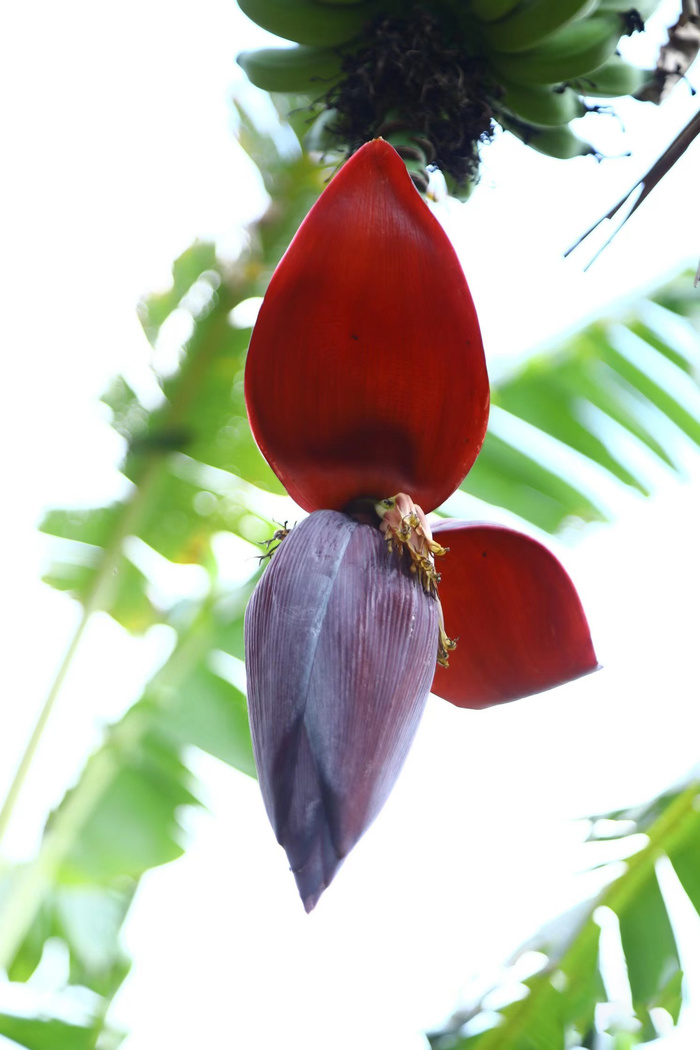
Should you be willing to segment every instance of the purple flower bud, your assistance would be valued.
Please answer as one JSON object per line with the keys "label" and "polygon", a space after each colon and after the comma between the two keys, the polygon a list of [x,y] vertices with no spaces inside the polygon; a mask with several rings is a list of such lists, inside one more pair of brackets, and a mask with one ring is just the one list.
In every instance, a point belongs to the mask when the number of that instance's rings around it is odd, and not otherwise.
{"label": "purple flower bud", "polygon": [[307,912],[313,909],[345,857],[385,803],[409,750],[427,699],[434,672],[438,640],[438,606],[395,553],[391,554],[379,530],[335,511],[317,511],[295,527],[279,547],[251,599],[246,614],[246,658],[251,731],[259,779],[266,808],[277,837],[286,852]]}

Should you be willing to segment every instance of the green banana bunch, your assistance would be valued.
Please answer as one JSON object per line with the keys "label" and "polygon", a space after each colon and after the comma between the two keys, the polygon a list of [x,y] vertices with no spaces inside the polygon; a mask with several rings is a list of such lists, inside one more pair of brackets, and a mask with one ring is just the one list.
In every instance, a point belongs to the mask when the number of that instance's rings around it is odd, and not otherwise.
{"label": "green banana bunch", "polygon": [[571,87],[582,95],[609,98],[635,94],[654,76],[654,71],[642,69],[631,65],[618,55],[614,53],[602,66],[571,82]]}
{"label": "green banana bunch", "polygon": [[507,16],[483,26],[482,31],[484,40],[489,47],[498,52],[509,53],[526,51],[540,44],[558,30],[575,20],[584,18],[598,8],[599,0],[522,0]]}
{"label": "green banana bunch", "polygon": [[550,85],[525,85],[513,83],[502,78],[500,83],[503,93],[497,101],[496,105],[499,111],[503,110],[505,114],[525,123],[540,126],[558,126],[568,124],[571,120],[584,116],[588,109],[579,94],[579,89],[575,90],[565,85],[558,87]]}
{"label": "green banana bunch", "polygon": [[572,23],[563,27],[532,49],[514,54],[504,54],[489,48],[489,58],[497,73],[512,81],[528,85],[545,84],[558,84],[581,76],[603,65],[616,49],[625,29],[623,15],[605,12]]}
{"label": "green banana bunch", "polygon": [[504,128],[518,137],[527,145],[541,153],[557,159],[565,160],[587,155],[597,155],[591,144],[575,135],[568,126],[554,127],[536,127],[520,122],[514,122],[502,120]]}
{"label": "green banana bunch", "polygon": [[444,174],[445,182],[447,191],[450,196],[462,202],[468,200],[475,188],[475,182],[459,183],[448,174]]}
{"label": "green banana bunch", "polygon": [[[242,10],[260,26],[296,44],[286,48],[265,48],[241,53],[237,59],[253,84],[265,90],[294,95],[296,107],[308,100],[315,119],[303,142],[307,150],[342,155],[350,146],[378,134],[387,134],[391,143],[409,153],[404,158],[419,189],[427,185],[426,156],[443,171],[450,194],[465,200],[478,168],[478,143],[486,140],[490,116],[538,152],[563,160],[596,152],[570,129],[569,123],[597,107],[585,103],[586,96],[608,98],[637,93],[652,74],[629,64],[615,52],[621,37],[636,30],[662,0],[237,0]],[[453,139],[449,120],[461,121],[459,105],[463,96],[467,107],[481,100],[467,128],[460,123]],[[397,102],[395,84],[406,85],[407,97]],[[415,141],[426,147],[414,161]]]}
{"label": "green banana bunch", "polygon": [[268,48],[243,52],[238,55],[237,61],[253,84],[266,91],[294,94],[323,94],[341,74],[342,56],[338,50],[297,45],[289,48]]}
{"label": "green banana bunch", "polygon": [[351,40],[361,32],[373,10],[365,3],[348,4],[321,2],[314,0],[238,0],[239,7],[246,15],[263,28],[276,35],[304,45],[316,47],[334,47]]}

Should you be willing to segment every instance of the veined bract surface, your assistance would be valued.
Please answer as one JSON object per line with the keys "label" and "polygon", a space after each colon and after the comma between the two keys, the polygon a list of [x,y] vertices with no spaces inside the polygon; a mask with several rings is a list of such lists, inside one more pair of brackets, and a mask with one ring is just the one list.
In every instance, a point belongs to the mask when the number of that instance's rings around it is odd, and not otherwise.
{"label": "veined bract surface", "polygon": [[431,691],[459,707],[482,708],[514,700],[566,683],[599,668],[586,617],[574,585],[559,561],[538,541],[506,527],[481,523],[444,521],[433,527],[434,538],[449,550],[441,563],[443,574],[440,595],[446,626],[459,639],[447,667],[437,667]]}
{"label": "veined bract surface", "polygon": [[256,765],[266,808],[280,845],[284,846],[306,910],[311,911],[343,860],[385,802],[403,764],[424,709],[433,676],[438,640],[438,607],[397,554],[390,552],[379,530],[338,512],[317,511],[294,528],[277,550],[249,604],[246,616],[246,661],[249,683],[249,710]]}
{"label": "veined bract surface", "polygon": [[415,188],[401,158],[389,144],[379,138],[360,149],[340,169],[306,217],[271,280],[254,329],[246,365],[245,386],[249,420],[260,449],[292,497],[307,510],[330,508],[344,510],[351,501],[364,497],[381,498],[404,491],[428,513],[445,500],[466,476],[482,445],[488,419],[489,387],[477,316],[462,268],[448,237]]}

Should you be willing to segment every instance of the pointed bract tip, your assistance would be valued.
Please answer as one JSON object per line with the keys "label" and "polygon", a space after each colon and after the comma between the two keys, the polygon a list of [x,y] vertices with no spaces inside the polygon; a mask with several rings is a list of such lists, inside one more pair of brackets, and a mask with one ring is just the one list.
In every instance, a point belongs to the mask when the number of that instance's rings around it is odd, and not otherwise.
{"label": "pointed bract tip", "polygon": [[321,892],[317,895],[312,895],[308,897],[304,898],[302,896],[302,901],[306,914],[310,914],[315,908],[317,903],[320,898]]}
{"label": "pointed bract tip", "polygon": [[[327,825],[319,834],[319,838],[314,848],[314,852],[301,869],[291,868],[305,911],[309,913],[314,910],[324,892],[332,882],[344,859],[338,856],[328,838],[328,830]],[[294,843],[282,844],[289,857],[294,855]],[[325,850],[327,844],[331,849]]]}
{"label": "pointed bract tip", "polygon": [[397,151],[387,140],[380,136],[378,136],[359,147],[345,163],[346,165],[359,158],[370,159],[386,159],[392,161],[395,159],[405,168]]}

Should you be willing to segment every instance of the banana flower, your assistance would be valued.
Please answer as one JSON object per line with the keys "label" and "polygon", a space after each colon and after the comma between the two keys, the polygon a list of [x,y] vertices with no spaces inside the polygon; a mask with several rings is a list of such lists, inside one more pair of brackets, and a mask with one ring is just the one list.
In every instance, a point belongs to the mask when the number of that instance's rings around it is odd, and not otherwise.
{"label": "banana flower", "polygon": [[251,731],[261,791],[277,839],[285,849],[306,910],[311,911],[344,859],[385,802],[412,742],[430,690],[460,707],[483,708],[556,686],[594,670],[597,664],[581,603],[565,571],[543,545],[508,528],[447,520],[432,529],[426,517],[458,487],[479,454],[488,422],[489,386],[477,316],[462,269],[447,236],[415,188],[400,156],[379,138],[360,148],[338,171],[307,216],[272,277],[254,329],[246,365],[245,388],[250,425],[263,454],[294,500],[310,514],[281,541],[252,597],[246,615],[246,653]]}

